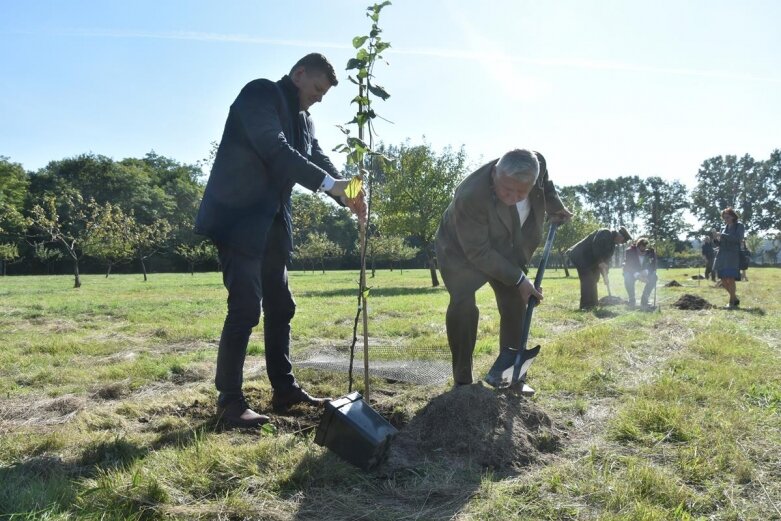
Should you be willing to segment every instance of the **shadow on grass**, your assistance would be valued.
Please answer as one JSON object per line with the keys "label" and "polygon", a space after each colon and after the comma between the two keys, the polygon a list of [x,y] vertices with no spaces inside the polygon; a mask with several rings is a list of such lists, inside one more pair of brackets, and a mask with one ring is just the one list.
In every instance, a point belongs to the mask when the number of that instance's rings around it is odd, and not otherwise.
{"label": "shadow on grass", "polygon": [[[371,296],[383,296],[390,297],[395,296],[418,295],[424,295],[439,291],[446,291],[443,285],[436,287],[398,287],[372,288],[370,281],[368,284]],[[348,288],[333,290],[311,291],[298,292],[297,295],[303,297],[334,297],[355,296],[357,299],[357,286]]]}
{"label": "shadow on grass", "polygon": [[725,311],[740,313],[744,313],[759,316],[765,316],[766,312],[761,308],[751,308],[737,307],[739,308],[729,309],[724,308]]}
{"label": "shadow on grass", "polygon": [[383,467],[375,471],[363,471],[345,462],[330,452],[319,454],[309,454],[302,460],[286,482],[282,483],[285,495],[299,498],[299,507],[293,519],[300,521],[312,521],[326,519],[422,519],[436,521],[451,520],[465,507],[481,485],[482,475],[476,468],[465,469],[455,468],[445,462],[423,462],[414,469],[407,469],[388,474]]}
{"label": "shadow on grass", "polygon": [[188,426],[162,433],[149,444],[119,436],[111,440],[102,440],[87,444],[76,457],[67,460],[58,455],[46,454],[35,456],[7,466],[0,466],[0,519],[45,519],[50,515],[78,511],[78,500],[85,492],[83,480],[97,477],[107,472],[126,469],[155,450],[170,446],[186,446],[196,442],[206,432],[212,432],[220,430],[214,418]]}

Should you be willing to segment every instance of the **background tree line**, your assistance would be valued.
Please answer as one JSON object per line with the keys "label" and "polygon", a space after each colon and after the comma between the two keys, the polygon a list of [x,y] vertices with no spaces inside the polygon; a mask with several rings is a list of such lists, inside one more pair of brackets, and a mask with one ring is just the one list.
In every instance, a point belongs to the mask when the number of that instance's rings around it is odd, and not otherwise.
{"label": "background tree line", "polygon": [[[189,271],[217,268],[216,251],[210,243],[191,231],[204,186],[203,168],[209,161],[189,166],[151,152],[144,157],[116,160],[91,153],[55,161],[34,173],[0,155],[0,261],[3,273],[62,273],[70,270],[78,287],[80,272],[138,271],[146,278],[151,261],[155,271]],[[554,262],[562,263],[566,249],[597,227],[626,226],[635,234],[652,238],[662,256],[696,256],[686,240],[704,235],[711,228],[721,228],[720,210],[727,206],[735,207],[753,238],[775,238],[776,250],[781,241],[781,150],[774,150],[766,161],[758,161],[749,156],[719,156],[705,160],[699,168],[696,186],[690,193],[682,183],[654,177],[625,176],[559,188],[561,196],[577,216],[557,233]],[[371,200],[373,217],[368,255],[372,267],[429,267],[433,286],[438,284],[433,242],[438,223],[457,185],[476,165],[469,165],[464,148],[436,151],[428,144],[406,143],[380,147],[389,160],[374,166]],[[295,267],[300,269],[357,268],[357,229],[348,211],[319,194],[294,192]],[[690,211],[700,224],[693,228],[685,219],[685,211]]]}

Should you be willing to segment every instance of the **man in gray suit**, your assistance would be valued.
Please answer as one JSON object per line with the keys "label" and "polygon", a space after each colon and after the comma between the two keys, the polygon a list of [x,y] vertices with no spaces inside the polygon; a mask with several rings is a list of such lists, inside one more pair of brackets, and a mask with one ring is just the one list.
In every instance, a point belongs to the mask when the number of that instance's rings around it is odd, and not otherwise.
{"label": "man in gray suit", "polygon": [[607,284],[607,273],[609,269],[609,263],[615,251],[616,246],[632,240],[631,235],[623,226],[618,230],[600,229],[591,233],[567,251],[569,258],[578,271],[580,282],[580,310],[586,310],[598,306],[598,283],[600,274],[604,275]]}
{"label": "man in gray suit", "polygon": [[525,275],[527,264],[541,240],[543,224],[546,212],[553,222],[564,223],[573,216],[563,205],[548,174],[544,157],[539,153],[517,148],[485,165],[467,177],[456,190],[453,200],[445,211],[437,233],[436,250],[440,270],[450,297],[446,318],[448,340],[451,351],[455,385],[472,384],[473,351],[476,343],[479,313],[475,299],[475,292],[488,282],[495,294],[500,315],[500,350],[516,350],[520,348],[521,335],[527,302],[532,295],[541,300],[542,294]]}

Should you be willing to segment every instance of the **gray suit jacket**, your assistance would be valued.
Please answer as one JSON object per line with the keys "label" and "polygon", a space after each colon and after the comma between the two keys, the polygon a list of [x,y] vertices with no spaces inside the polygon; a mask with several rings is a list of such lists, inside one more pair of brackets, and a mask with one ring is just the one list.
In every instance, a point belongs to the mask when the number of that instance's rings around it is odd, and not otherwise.
{"label": "gray suit jacket", "polygon": [[536,152],[540,165],[540,174],[529,196],[531,211],[523,226],[519,229],[514,223],[518,223],[516,207],[503,204],[496,197],[493,189],[491,173],[498,160],[493,160],[468,176],[457,188],[453,199],[444,213],[437,233],[436,246],[440,265],[475,269],[509,286],[516,284],[535,250],[541,241],[545,213],[552,214],[564,208],[554,185],[549,178],[544,157]]}

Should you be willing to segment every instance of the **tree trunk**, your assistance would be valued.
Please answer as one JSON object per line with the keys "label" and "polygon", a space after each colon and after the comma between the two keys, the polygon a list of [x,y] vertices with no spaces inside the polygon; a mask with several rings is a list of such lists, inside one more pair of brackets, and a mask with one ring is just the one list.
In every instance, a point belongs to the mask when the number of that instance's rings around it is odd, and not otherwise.
{"label": "tree trunk", "polygon": [[81,284],[79,272],[79,264],[78,260],[74,260],[74,278],[75,276],[74,288],[80,288]]}
{"label": "tree trunk", "polygon": [[430,273],[432,283],[432,287],[438,287],[439,283],[436,268],[435,258],[429,251],[427,254]]}
{"label": "tree trunk", "polygon": [[108,264],[106,275],[105,277],[108,278],[111,272],[112,265],[113,264],[109,263]]}
{"label": "tree trunk", "polygon": [[6,276],[6,268],[7,262],[5,261],[0,261],[0,262],[2,265],[2,276]]}
{"label": "tree trunk", "polygon": [[143,279],[145,283],[148,279],[147,278],[147,274],[143,256],[141,256],[139,257],[142,269],[143,275]]}
{"label": "tree trunk", "polygon": [[194,276],[194,262],[190,262],[190,268],[191,276]]}

